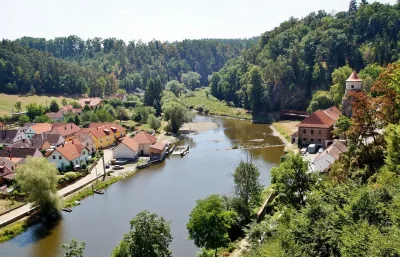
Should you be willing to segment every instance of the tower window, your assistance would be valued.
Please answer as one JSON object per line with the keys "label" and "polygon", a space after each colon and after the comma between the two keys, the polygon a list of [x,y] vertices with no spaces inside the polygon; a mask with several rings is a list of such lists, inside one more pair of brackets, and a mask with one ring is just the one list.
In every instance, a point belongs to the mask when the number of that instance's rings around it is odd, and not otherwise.
{"label": "tower window", "polygon": [[351,88],[354,89],[354,85],[351,85]]}

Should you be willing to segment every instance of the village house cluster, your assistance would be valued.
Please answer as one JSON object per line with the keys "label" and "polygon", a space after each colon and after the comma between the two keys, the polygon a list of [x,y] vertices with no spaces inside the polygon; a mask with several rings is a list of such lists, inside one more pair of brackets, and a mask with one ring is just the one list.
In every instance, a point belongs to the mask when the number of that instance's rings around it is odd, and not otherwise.
{"label": "village house cluster", "polygon": [[304,149],[302,153],[308,152],[312,154],[317,153],[311,164],[313,171],[321,172],[325,170],[339,158],[341,154],[348,151],[345,139],[333,139],[333,132],[336,123],[341,115],[351,116],[351,100],[348,96],[351,91],[362,91],[363,81],[354,70],[346,82],[345,97],[344,95],[342,105],[343,113],[335,106],[333,106],[324,110],[318,110],[311,114],[297,125],[297,131],[292,136],[292,142],[297,144]]}
{"label": "village house cluster", "polygon": [[[113,158],[135,160],[140,156],[145,156],[150,157],[150,160],[156,160],[164,157],[167,151],[167,145],[160,142],[152,135],[143,131],[138,132],[132,137],[128,136],[125,128],[116,123],[92,123],[86,128],[82,128],[73,123],[66,123],[58,122],[58,115],[54,123],[26,123],[24,126],[16,128],[7,128],[4,124],[0,124],[0,146],[4,146],[0,151],[0,185],[5,184],[11,184],[14,177],[17,166],[23,163],[28,156],[37,157],[44,157],[51,163],[53,163],[60,172],[75,171],[80,170],[82,165],[86,164],[98,150],[112,148]],[[82,105],[87,105],[91,108],[94,108],[101,103],[101,99],[94,98],[90,99],[81,99]],[[58,114],[64,115],[68,112],[80,113],[83,109],[75,109],[70,106],[64,106]]]}

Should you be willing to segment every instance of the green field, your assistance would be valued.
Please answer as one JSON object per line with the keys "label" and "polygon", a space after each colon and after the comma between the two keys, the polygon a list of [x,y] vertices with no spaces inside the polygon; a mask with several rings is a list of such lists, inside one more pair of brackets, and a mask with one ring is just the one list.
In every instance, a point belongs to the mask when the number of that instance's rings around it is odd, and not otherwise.
{"label": "green field", "polygon": [[210,110],[209,114],[213,115],[224,116],[243,119],[252,119],[251,114],[246,113],[246,109],[240,108],[230,107],[210,95],[207,98],[206,92],[209,88],[201,88],[200,90],[194,91],[195,97],[183,97],[184,101],[189,105],[193,105],[195,107],[198,105],[203,105]]}
{"label": "green field", "polygon": [[[63,97],[41,96],[33,95],[35,96],[20,96],[16,95],[0,94],[0,114],[1,116],[6,115],[10,115],[14,106],[14,105],[17,101],[21,101],[22,105],[22,110],[24,111],[25,110],[25,106],[30,103],[35,103],[40,104],[46,106],[46,102],[48,106],[52,100],[56,100],[61,106],[61,101]],[[68,98],[66,100],[70,101],[74,99]]]}

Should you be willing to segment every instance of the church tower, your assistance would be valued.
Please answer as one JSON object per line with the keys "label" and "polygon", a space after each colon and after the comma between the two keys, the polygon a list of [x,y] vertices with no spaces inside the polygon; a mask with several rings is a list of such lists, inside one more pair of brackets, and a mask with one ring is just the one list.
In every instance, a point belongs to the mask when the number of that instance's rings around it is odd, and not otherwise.
{"label": "church tower", "polygon": [[348,93],[353,92],[357,92],[362,91],[363,84],[363,80],[359,78],[358,74],[354,71],[353,71],[349,78],[346,81],[346,85],[345,94],[342,100],[342,113],[348,117],[351,117],[352,113],[352,99],[353,97]]}

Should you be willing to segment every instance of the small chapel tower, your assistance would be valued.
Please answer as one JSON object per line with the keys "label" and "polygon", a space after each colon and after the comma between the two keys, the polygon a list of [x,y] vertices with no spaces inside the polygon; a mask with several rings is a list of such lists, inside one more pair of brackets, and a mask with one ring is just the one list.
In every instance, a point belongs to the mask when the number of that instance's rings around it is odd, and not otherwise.
{"label": "small chapel tower", "polygon": [[363,80],[359,78],[358,73],[357,75],[356,71],[353,71],[349,78],[346,81],[346,95],[351,91],[361,91],[362,89],[363,84]]}

